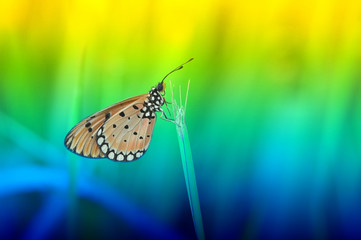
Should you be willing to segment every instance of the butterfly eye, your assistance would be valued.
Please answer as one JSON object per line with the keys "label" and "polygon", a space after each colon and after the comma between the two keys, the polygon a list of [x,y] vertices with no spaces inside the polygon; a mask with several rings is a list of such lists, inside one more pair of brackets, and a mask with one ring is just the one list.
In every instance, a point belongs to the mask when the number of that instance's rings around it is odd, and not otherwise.
{"label": "butterfly eye", "polygon": [[159,92],[162,92],[163,90],[163,83],[161,82],[159,83],[158,84],[156,88]]}

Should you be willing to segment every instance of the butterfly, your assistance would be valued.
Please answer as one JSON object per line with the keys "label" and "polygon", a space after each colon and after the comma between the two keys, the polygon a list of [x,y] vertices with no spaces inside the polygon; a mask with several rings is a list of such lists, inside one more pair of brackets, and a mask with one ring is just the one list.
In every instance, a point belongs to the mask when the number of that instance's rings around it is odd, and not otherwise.
{"label": "butterfly", "polygon": [[93,158],[106,158],[116,161],[132,161],[138,159],[144,155],[148,148],[151,140],[156,120],[156,112],[161,112],[161,118],[170,121],[161,107],[166,103],[165,97],[165,85],[164,80],[172,73],[183,68],[183,65],[194,59],[192,58],[170,72],[154,87],[147,93],[132,97],[117,103],[93,114],[79,122],[76,126],[71,129],[65,138],[64,143],[67,149],[81,156]]}

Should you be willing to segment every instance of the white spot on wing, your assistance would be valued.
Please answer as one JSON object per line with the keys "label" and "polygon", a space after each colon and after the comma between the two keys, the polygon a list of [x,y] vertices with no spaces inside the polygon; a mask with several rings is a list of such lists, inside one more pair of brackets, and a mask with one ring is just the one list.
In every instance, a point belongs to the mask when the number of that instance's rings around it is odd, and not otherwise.
{"label": "white spot on wing", "polygon": [[99,137],[102,133],[102,128],[100,128],[97,133],[97,134]]}
{"label": "white spot on wing", "polygon": [[134,157],[131,153],[127,156],[127,160],[131,161],[132,159],[133,161]]}
{"label": "white spot on wing", "polygon": [[108,154],[108,158],[113,160],[114,158],[114,154],[115,153],[111,152]]}
{"label": "white spot on wing", "polygon": [[122,161],[124,160],[124,156],[121,154],[120,154],[117,156],[117,160]]}
{"label": "white spot on wing", "polygon": [[101,148],[103,153],[106,153],[108,149],[108,147],[105,143]]}
{"label": "white spot on wing", "polygon": [[97,141],[98,145],[101,145],[104,141],[104,137],[100,137],[100,139],[99,137]]}

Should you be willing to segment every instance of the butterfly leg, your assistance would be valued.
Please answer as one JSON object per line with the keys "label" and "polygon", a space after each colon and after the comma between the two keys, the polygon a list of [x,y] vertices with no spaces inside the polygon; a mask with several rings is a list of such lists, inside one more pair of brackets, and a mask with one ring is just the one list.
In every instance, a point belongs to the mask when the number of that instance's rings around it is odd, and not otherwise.
{"label": "butterfly leg", "polygon": [[[165,102],[166,107],[168,111],[169,115],[171,115],[170,111],[168,107],[167,102]],[[170,102],[170,104],[171,104],[171,103]]]}
{"label": "butterfly leg", "polygon": [[168,118],[164,111],[161,109],[161,114],[160,118],[167,121],[174,123],[175,123],[175,120],[173,119]]}

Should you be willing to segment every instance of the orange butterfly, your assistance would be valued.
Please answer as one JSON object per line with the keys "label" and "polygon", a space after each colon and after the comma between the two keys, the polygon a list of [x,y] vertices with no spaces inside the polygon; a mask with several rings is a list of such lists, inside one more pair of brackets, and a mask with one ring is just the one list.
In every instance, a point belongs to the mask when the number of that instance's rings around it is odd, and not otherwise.
{"label": "orange butterfly", "polygon": [[147,93],[124,100],[100,111],[86,118],[76,125],[67,135],[64,142],[65,146],[71,151],[82,156],[93,158],[106,158],[117,161],[132,161],[140,158],[147,150],[151,140],[156,118],[155,112],[161,112],[161,117],[165,115],[165,120],[169,120],[165,114],[162,108],[165,102],[164,96],[165,94],[165,85],[164,81],[168,75],[182,68],[187,63],[194,59],[192,58],[173,70],[164,77],[163,80],[154,87]]}

